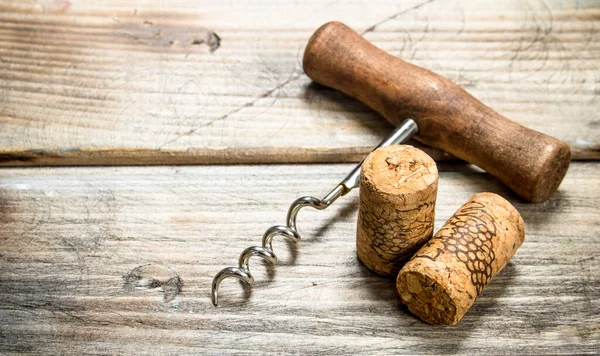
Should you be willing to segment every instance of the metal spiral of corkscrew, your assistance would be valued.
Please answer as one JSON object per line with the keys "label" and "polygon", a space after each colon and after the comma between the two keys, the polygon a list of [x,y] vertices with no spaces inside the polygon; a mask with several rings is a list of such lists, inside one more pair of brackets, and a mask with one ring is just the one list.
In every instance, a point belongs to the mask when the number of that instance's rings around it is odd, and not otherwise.
{"label": "metal spiral of corkscrew", "polygon": [[[245,249],[239,257],[238,267],[227,267],[218,272],[214,278],[212,284],[212,302],[216,307],[218,304],[218,290],[221,283],[224,279],[232,277],[236,278],[250,285],[255,281],[249,269],[249,262],[251,257],[259,257],[273,264],[277,263],[277,257],[274,252],[272,244],[273,240],[276,236],[283,236],[294,242],[298,242],[301,238],[296,227],[296,219],[299,211],[304,207],[311,207],[318,210],[324,210],[340,197],[345,195],[353,189],[359,186],[362,160],[350,173],[347,177],[343,180],[328,194],[322,200],[311,196],[302,197],[293,202],[289,209],[287,214],[286,225],[276,225],[266,230],[263,236],[261,246],[252,246]],[[418,127],[415,121],[411,119],[406,119],[397,127],[391,135],[379,144],[376,148],[397,144],[404,142],[414,135],[418,132]]]}

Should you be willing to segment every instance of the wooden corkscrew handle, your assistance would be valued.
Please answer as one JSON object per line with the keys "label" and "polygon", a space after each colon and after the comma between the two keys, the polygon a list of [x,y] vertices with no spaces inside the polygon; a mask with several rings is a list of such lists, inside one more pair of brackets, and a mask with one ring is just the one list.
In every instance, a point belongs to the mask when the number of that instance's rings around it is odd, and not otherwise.
{"label": "wooden corkscrew handle", "polygon": [[525,127],[506,118],[488,107],[451,81],[426,69],[413,65],[389,54],[373,45],[347,26],[338,22],[330,22],[320,27],[309,40],[304,53],[303,64],[305,73],[316,82],[337,89],[365,103],[395,125],[408,117],[414,118],[420,128],[416,140],[428,145],[438,148],[478,166],[495,176],[523,198],[533,203],[542,202],[550,198],[559,186],[569,166],[571,153],[568,145],[557,139]]}

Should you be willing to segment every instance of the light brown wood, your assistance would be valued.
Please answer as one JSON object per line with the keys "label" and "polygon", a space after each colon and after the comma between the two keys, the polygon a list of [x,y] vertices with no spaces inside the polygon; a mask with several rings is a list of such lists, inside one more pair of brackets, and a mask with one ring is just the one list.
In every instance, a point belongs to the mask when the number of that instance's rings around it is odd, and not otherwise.
{"label": "light brown wood", "polygon": [[360,204],[357,225],[357,254],[361,261],[371,270],[383,276],[396,277],[401,266],[426,242],[432,237],[435,217],[435,206],[438,184],[438,173],[436,163],[423,152],[409,145],[393,145],[380,148],[368,155],[362,165],[360,185]]}
{"label": "light brown wood", "polygon": [[489,175],[465,165],[438,164],[440,176],[435,227],[436,231],[472,194],[486,190],[504,195],[520,212],[527,226],[527,239],[500,275],[488,286],[461,322],[453,328],[432,327],[411,316],[398,298],[394,281],[372,274],[357,260],[355,242],[359,192],[351,192],[324,211],[302,210],[297,223],[304,238],[298,245],[288,246],[282,239],[273,242],[281,262],[272,270],[252,260],[255,285],[246,292],[235,280],[226,280],[221,289],[221,305],[215,309],[210,300],[211,278],[222,268],[236,263],[242,248],[259,243],[265,228],[285,221],[285,210],[299,195],[325,195],[353,166],[349,164],[244,166],[4,168],[0,172],[0,349],[5,353],[60,354],[263,354],[276,353],[327,354],[455,354],[488,355],[499,352],[515,354],[594,354],[600,345],[600,239],[598,233],[599,163],[574,163],[556,197],[540,205],[526,204]]}
{"label": "light brown wood", "polygon": [[525,199],[535,203],[546,201],[553,195],[565,175],[571,160],[571,152],[567,144],[555,138],[530,129],[505,118],[447,79],[424,68],[413,65],[378,48],[341,22],[334,21],[321,26],[308,41],[303,58],[303,67],[308,76],[319,83],[337,89],[363,102],[378,112],[394,125],[399,125],[405,118],[413,118],[419,126],[417,140],[450,153],[482,168],[497,177]]}
{"label": "light brown wood", "polygon": [[[54,5],[54,0],[26,1],[0,0],[0,151],[3,165],[151,164],[192,163],[222,163],[251,162],[287,162],[329,161],[333,150],[344,161],[357,161],[356,152],[366,153],[391,131],[391,126],[370,108],[327,88],[315,85],[302,73],[301,62],[305,42],[319,25],[335,19],[346,23],[383,50],[442,75],[460,85],[493,109],[521,124],[563,140],[571,146],[574,159],[599,159],[600,129],[598,111],[598,3],[593,1],[494,1],[494,7],[475,1],[346,1],[342,7],[335,1],[287,1],[285,6],[263,1],[235,3],[204,1],[139,2],[122,0],[74,1],[67,7]],[[231,153],[226,155],[213,154],[222,149]],[[165,152],[173,152],[178,157],[171,159]],[[21,160],[23,154],[37,159]]]}
{"label": "light brown wood", "polygon": [[478,193],[473,196],[453,214],[432,239],[427,242],[399,272],[396,284],[399,295],[410,311],[422,320],[432,324],[453,325],[459,322],[491,281],[507,264],[525,239],[525,228],[523,220],[518,211],[507,201],[498,195],[491,193]]}

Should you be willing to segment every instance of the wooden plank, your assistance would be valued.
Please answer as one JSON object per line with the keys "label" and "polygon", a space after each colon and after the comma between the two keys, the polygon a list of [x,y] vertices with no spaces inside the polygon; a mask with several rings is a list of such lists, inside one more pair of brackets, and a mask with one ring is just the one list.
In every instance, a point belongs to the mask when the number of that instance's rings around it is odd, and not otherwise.
{"label": "wooden plank", "polygon": [[355,255],[355,230],[358,196],[354,191],[324,211],[301,211],[298,223],[305,240],[295,247],[276,240],[275,248],[282,262],[273,270],[254,260],[252,264],[257,283],[245,292],[234,280],[223,283],[221,307],[210,305],[210,282],[218,270],[235,262],[243,248],[258,243],[265,228],[283,222],[288,205],[300,195],[327,193],[352,166],[348,165],[275,165],[241,166],[25,168],[1,169],[0,185],[0,349],[4,352],[27,352],[39,354],[233,354],[270,354],[279,353],[324,354],[593,354],[600,350],[600,248],[598,199],[600,163],[574,163],[555,198],[537,206],[520,201],[492,177],[467,165],[442,164],[437,206],[436,229],[474,192],[494,191],[508,198],[521,211],[527,227],[526,241],[503,272],[488,287],[460,324],[454,327],[432,327],[414,318],[399,304],[393,281],[376,277],[360,264]]}
{"label": "wooden plank", "polygon": [[172,1],[168,4],[110,0],[98,2],[44,0],[40,1],[0,1],[0,165],[155,164],[195,163],[355,161],[390,132],[390,126],[369,108],[332,90],[315,85],[301,72],[301,59],[305,42],[316,27],[332,19],[344,21],[386,51],[448,77],[501,113],[529,127],[563,139],[572,146],[574,159],[599,159],[600,126],[598,112],[600,41],[597,31],[600,5],[593,1],[547,1],[533,2],[495,1],[493,7],[474,1],[346,1],[342,7],[335,1],[290,1],[285,8],[274,2],[245,2],[242,7],[238,3]]}

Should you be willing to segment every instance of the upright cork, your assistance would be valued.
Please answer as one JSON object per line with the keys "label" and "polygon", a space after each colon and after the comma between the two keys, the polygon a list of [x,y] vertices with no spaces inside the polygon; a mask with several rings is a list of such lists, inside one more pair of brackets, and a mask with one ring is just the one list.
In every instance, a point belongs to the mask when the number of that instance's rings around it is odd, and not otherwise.
{"label": "upright cork", "polygon": [[401,299],[411,312],[424,321],[433,324],[453,325],[459,322],[481,293],[486,285],[500,272],[524,241],[525,229],[523,221],[519,213],[511,204],[501,197],[492,193],[481,193],[473,196],[450,218],[431,240],[427,242],[401,270],[397,278],[397,289]]}
{"label": "upright cork", "polygon": [[370,270],[385,276],[396,276],[403,263],[433,235],[433,230],[438,182],[438,171],[433,159],[420,150],[408,145],[394,145],[380,148],[368,155],[362,166],[360,186],[360,204],[357,229],[357,252],[360,259]]}

